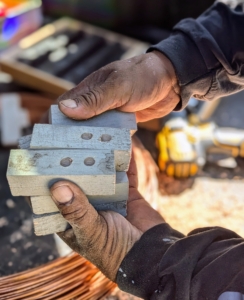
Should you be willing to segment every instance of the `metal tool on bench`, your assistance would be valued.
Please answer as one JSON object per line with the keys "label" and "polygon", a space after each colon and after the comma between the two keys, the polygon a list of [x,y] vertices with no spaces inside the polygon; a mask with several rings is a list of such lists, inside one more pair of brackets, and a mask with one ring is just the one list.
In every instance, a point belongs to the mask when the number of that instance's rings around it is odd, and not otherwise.
{"label": "metal tool on bench", "polygon": [[190,114],[188,118],[176,117],[171,119],[166,122],[163,128],[157,135],[156,142],[159,152],[158,163],[160,170],[166,172],[167,175],[179,178],[185,178],[193,176],[205,165],[210,156],[221,157],[222,160],[233,158],[244,157],[244,130],[241,130],[233,128],[219,128],[214,122],[205,122],[214,111],[218,104],[213,102],[213,104],[207,104],[204,106],[197,112]]}

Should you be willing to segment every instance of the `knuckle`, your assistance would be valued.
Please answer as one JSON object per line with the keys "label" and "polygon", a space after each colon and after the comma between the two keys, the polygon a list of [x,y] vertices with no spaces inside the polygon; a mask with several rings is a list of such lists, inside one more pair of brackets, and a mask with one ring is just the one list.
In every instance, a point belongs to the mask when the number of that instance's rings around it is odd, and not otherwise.
{"label": "knuckle", "polygon": [[72,223],[73,223],[79,220],[79,221],[83,219],[86,214],[86,211],[81,207],[71,208],[70,210],[70,207],[66,207],[65,209],[61,210],[61,215],[68,221]]}
{"label": "knuckle", "polygon": [[72,100],[76,101],[78,107],[80,105],[87,107],[90,111],[91,110],[94,116],[95,115],[97,110],[100,106],[102,102],[102,91],[99,89],[93,89],[88,92],[84,94],[74,97],[74,99]]}

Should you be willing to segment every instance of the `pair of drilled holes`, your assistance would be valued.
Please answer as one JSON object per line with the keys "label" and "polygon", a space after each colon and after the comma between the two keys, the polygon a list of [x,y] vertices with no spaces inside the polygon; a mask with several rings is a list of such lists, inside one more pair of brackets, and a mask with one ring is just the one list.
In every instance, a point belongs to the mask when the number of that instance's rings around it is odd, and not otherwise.
{"label": "pair of drilled holes", "polygon": [[[63,158],[60,162],[60,165],[64,167],[67,167],[71,165],[73,161],[70,157],[65,157],[67,158]],[[84,160],[84,164],[87,166],[91,166],[95,164],[95,159],[92,157],[88,157]]]}
{"label": "pair of drilled holes", "polygon": [[[67,158],[63,158],[60,162],[60,165],[64,167],[67,167],[71,165],[73,161],[70,157],[65,157]],[[84,160],[84,164],[87,166],[91,166],[95,164],[95,159],[92,157],[88,157]],[[108,142],[112,139],[111,135],[107,134],[103,134],[101,137],[101,141],[104,142]],[[90,133],[83,133],[81,136],[82,139],[87,140],[89,140],[94,136]]]}
{"label": "pair of drilled holes", "polygon": [[[101,137],[101,141],[104,142],[108,142],[112,139],[111,135],[107,134],[103,134]],[[81,136],[82,139],[87,140],[89,140],[94,136],[90,133],[83,133]]]}

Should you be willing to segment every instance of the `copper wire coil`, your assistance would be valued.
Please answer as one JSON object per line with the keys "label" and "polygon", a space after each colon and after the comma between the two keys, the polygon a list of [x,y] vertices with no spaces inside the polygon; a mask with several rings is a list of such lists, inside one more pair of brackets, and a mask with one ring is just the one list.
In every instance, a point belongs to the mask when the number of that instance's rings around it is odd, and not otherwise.
{"label": "copper wire coil", "polygon": [[28,299],[32,300],[41,299],[49,300],[53,299],[72,300],[70,299],[95,300],[100,299],[110,294],[116,286],[116,284],[107,279],[95,266],[79,255],[75,253],[73,253],[68,256],[59,258],[53,261],[38,267],[16,274],[0,278],[0,300],[17,300]]}

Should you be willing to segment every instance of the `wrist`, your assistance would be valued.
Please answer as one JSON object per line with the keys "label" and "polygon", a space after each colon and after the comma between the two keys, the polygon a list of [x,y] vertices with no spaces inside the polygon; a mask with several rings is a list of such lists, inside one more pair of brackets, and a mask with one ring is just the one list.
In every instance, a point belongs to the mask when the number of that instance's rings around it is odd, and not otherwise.
{"label": "wrist", "polygon": [[171,86],[175,92],[175,93],[179,95],[180,93],[180,89],[179,84],[176,73],[174,67],[172,63],[162,52],[155,50],[151,52],[151,53],[157,57],[161,65],[162,75],[163,81],[165,76],[167,76],[167,77],[170,82]]}
{"label": "wrist", "polygon": [[163,223],[152,228],[145,232],[125,257],[120,266],[116,278],[116,282],[120,289],[134,295],[146,299],[151,299],[151,295],[155,293],[155,291],[159,290],[160,280],[159,268],[160,262],[170,246],[176,242],[179,239],[185,237],[181,233],[176,231],[170,227],[167,223]]}

